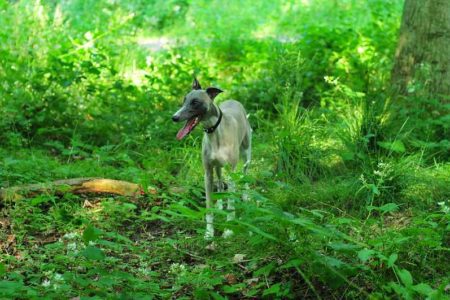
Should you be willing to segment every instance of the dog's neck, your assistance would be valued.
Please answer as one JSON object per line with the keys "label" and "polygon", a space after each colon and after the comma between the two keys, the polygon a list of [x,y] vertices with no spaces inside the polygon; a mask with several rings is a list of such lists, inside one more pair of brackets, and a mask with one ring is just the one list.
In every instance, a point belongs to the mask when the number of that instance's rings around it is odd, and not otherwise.
{"label": "dog's neck", "polygon": [[214,126],[217,122],[219,119],[220,114],[219,107],[214,103],[213,102],[208,111],[202,121],[201,120],[204,129],[210,128]]}

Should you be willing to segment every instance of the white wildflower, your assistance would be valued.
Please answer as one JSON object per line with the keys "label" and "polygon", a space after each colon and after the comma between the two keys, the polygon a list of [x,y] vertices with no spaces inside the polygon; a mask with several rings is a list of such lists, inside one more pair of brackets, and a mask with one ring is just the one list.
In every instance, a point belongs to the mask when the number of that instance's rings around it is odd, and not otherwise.
{"label": "white wildflower", "polygon": [[68,243],[67,246],[67,250],[70,251],[75,251],[73,252],[77,251],[77,244],[74,242],[70,243]]}
{"label": "white wildflower", "polygon": [[62,274],[57,273],[54,275],[54,279],[57,281],[64,281],[64,279],[62,275]]}
{"label": "white wildflower", "polygon": [[71,233],[67,233],[62,237],[65,239],[70,240],[75,238],[79,235],[78,234],[73,232]]}
{"label": "white wildflower", "polygon": [[184,264],[174,263],[170,266],[170,270],[169,272],[173,274],[180,274],[185,273],[186,269],[186,266]]}
{"label": "white wildflower", "polygon": [[46,279],[42,282],[42,286],[45,287],[49,287],[51,285],[51,281],[47,279]]}

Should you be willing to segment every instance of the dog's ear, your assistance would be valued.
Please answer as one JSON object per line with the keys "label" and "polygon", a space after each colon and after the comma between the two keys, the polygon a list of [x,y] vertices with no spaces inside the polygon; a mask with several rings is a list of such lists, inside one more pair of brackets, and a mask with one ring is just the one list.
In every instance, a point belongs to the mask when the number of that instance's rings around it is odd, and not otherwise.
{"label": "dog's ear", "polygon": [[219,94],[223,92],[221,89],[213,87],[208,87],[206,90],[207,93],[211,99],[211,100],[215,100],[213,99]]}
{"label": "dog's ear", "polygon": [[195,90],[200,90],[201,88],[201,86],[196,77],[195,76],[192,84],[192,89]]}

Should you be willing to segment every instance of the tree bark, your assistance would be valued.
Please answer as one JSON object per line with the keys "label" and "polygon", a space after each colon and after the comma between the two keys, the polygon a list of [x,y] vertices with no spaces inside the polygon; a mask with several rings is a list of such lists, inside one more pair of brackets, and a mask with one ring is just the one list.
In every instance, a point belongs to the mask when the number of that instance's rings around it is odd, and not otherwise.
{"label": "tree bark", "polygon": [[416,85],[422,89],[429,95],[446,103],[449,101],[450,95],[450,0],[405,0],[404,8],[398,43],[395,58],[395,63],[392,74],[392,81],[395,91],[401,95],[405,95],[414,90]]}

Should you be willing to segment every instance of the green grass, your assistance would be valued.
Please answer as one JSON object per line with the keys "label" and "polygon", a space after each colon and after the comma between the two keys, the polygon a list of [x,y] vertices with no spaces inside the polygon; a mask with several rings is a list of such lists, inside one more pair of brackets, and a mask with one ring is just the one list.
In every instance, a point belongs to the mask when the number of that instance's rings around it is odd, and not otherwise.
{"label": "green grass", "polygon": [[[449,162],[446,118],[431,119],[432,111],[446,108],[417,92],[416,106],[397,111],[388,88],[402,1],[280,1],[254,2],[230,1],[225,11],[221,1],[94,1],[38,2],[25,0],[13,2],[0,1],[0,188],[78,177],[99,177],[125,180],[154,188],[157,192],[131,197],[92,194],[46,193],[0,202],[0,299],[38,299],[47,298],[116,299],[189,298],[208,299],[262,298],[273,299],[445,299],[449,297],[450,166]],[[240,187],[236,193],[222,193],[216,197],[236,199],[238,219],[225,223],[225,212],[215,211],[217,236],[213,242],[205,241],[203,172],[200,153],[202,132],[198,129],[180,143],[174,138],[179,127],[169,119],[188,90],[194,73],[203,84],[218,85],[226,91],[217,101],[234,98],[245,104],[253,130],[253,159],[249,175],[230,174]],[[182,40],[169,49],[153,52],[136,45],[136,41],[149,36]],[[249,184],[250,202],[240,201],[244,184]],[[219,235],[229,227],[236,233],[228,240]]]}
{"label": "green grass", "polygon": [[[17,153],[4,152],[2,180],[14,184],[84,176],[97,176],[123,179],[139,182],[145,180],[157,188],[158,194],[134,198],[63,195],[41,195],[4,204],[3,218],[10,223],[2,228],[2,240],[13,239],[5,246],[3,263],[9,270],[3,283],[3,295],[9,297],[26,294],[53,297],[57,295],[111,297],[171,296],[216,297],[256,296],[281,297],[297,295],[334,297],[345,291],[346,297],[365,297],[393,293],[415,296],[420,289],[434,289],[437,296],[447,282],[445,261],[448,257],[448,197],[450,193],[448,186],[449,165],[442,165],[425,169],[418,166],[398,183],[402,188],[395,198],[389,198],[391,186],[386,183],[377,186],[380,194],[376,194],[354,174],[324,177],[320,180],[298,184],[273,176],[273,165],[267,163],[275,158],[259,145],[265,137],[255,134],[255,162],[249,178],[252,203],[239,203],[238,209],[239,220],[225,225],[219,211],[217,226],[220,232],[226,226],[233,228],[235,235],[230,241],[217,237],[215,251],[207,250],[204,239],[202,176],[198,161],[193,158],[189,168],[175,177],[167,173],[167,165],[159,163],[161,157],[137,158],[124,164],[122,156],[107,155],[109,162],[94,154],[74,162],[51,156],[45,151],[28,149]],[[398,278],[402,272],[411,273],[415,284],[409,285]],[[379,197],[387,197],[377,206],[367,209],[370,199]],[[182,148],[172,150],[173,155],[200,151],[190,146],[187,151]],[[143,159],[153,160],[151,170],[141,166]],[[408,165],[404,158],[394,166]],[[177,193],[173,192],[172,186],[184,187]],[[243,254],[243,262],[233,262]]]}

